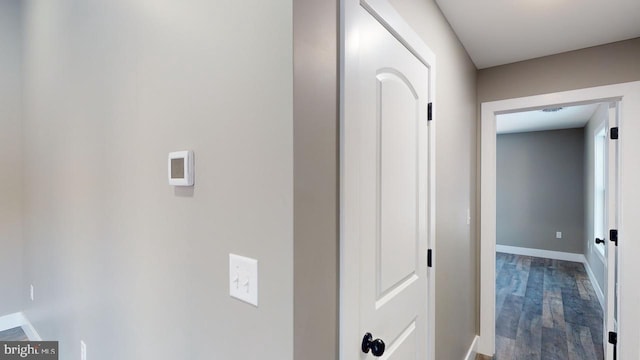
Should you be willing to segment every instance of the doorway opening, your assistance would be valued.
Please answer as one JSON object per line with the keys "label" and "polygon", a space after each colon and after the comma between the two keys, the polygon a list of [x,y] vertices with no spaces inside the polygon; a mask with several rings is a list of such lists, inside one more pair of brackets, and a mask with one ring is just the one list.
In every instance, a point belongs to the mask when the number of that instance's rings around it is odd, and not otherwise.
{"label": "doorway opening", "polygon": [[[497,115],[555,107],[564,107],[594,103],[616,103],[617,107],[608,111],[615,115],[620,136],[618,141],[608,141],[608,159],[610,164],[616,164],[621,174],[617,179],[607,179],[614,188],[606,201],[611,209],[611,200],[619,205],[605,215],[606,221],[607,248],[612,250],[605,253],[608,263],[617,265],[606,267],[603,292],[613,296],[605,296],[605,307],[604,316],[607,322],[607,335],[612,341],[606,341],[605,360],[613,359],[614,351],[622,358],[640,358],[640,348],[632,346],[638,341],[635,337],[640,330],[640,313],[634,300],[640,297],[640,288],[623,284],[633,284],[640,267],[636,259],[640,252],[640,243],[630,240],[640,235],[640,225],[637,221],[640,193],[633,191],[640,182],[640,173],[637,169],[635,155],[640,152],[640,122],[635,121],[640,115],[640,81],[632,82],[487,102],[481,104],[480,165],[480,286],[480,334],[478,344],[478,353],[491,356],[495,355],[495,307],[496,253],[496,205],[497,173],[496,169],[497,133]],[[609,127],[605,133],[611,133]],[[614,292],[620,295],[614,297]]]}
{"label": "doorway opening", "polygon": [[502,360],[531,357],[540,358],[578,358],[587,360],[602,360],[604,356],[603,337],[605,327],[603,313],[605,304],[602,290],[606,265],[604,239],[594,247],[588,240],[593,234],[605,238],[598,232],[605,227],[604,127],[608,123],[609,107],[617,104],[605,102],[560,107],[556,106],[496,116],[497,126],[497,180],[496,285],[495,360]]}

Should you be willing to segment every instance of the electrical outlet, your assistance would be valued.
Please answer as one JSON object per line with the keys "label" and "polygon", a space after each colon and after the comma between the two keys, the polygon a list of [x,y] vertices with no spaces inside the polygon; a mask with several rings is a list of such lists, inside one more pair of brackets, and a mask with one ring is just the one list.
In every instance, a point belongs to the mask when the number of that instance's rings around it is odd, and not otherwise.
{"label": "electrical outlet", "polygon": [[34,286],[32,283],[30,286],[30,300],[33,301],[34,301]]}
{"label": "electrical outlet", "polygon": [[557,239],[561,239],[562,237],[562,232],[556,232],[556,237]]}
{"label": "electrical outlet", "polygon": [[80,340],[80,359],[83,360],[87,360],[87,350],[86,343],[82,340]]}
{"label": "electrical outlet", "polygon": [[258,306],[258,260],[232,254],[231,254],[229,256],[229,287],[231,296],[253,305]]}

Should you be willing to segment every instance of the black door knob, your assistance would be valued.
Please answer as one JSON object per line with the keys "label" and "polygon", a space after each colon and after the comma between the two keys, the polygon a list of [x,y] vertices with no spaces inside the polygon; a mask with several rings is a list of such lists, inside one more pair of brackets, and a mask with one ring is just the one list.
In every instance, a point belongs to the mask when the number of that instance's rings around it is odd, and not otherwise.
{"label": "black door knob", "polygon": [[385,342],[380,339],[373,339],[372,333],[366,333],[363,338],[362,345],[362,351],[365,353],[369,353],[370,350],[375,357],[379,357],[383,355],[385,350]]}
{"label": "black door knob", "polygon": [[604,239],[596,238],[595,241],[596,244],[600,244],[600,243],[604,244],[605,242],[605,240]]}

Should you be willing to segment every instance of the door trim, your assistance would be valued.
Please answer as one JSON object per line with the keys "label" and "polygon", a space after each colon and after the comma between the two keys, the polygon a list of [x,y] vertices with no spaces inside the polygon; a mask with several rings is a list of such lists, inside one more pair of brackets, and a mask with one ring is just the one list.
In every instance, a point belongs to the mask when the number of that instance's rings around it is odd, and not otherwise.
{"label": "door trim", "polygon": [[[362,334],[358,334],[358,313],[351,309],[357,309],[359,278],[355,271],[349,271],[350,264],[360,264],[358,243],[346,241],[354,230],[347,225],[347,220],[357,222],[354,206],[346,201],[345,191],[357,184],[357,173],[350,178],[345,177],[345,153],[349,151],[345,144],[345,132],[354,131],[345,120],[350,116],[350,104],[356,101],[353,95],[358,87],[356,74],[347,70],[359,62],[358,44],[360,35],[357,26],[357,20],[364,10],[381,24],[425,65],[429,68],[429,102],[435,102],[436,59],[434,54],[419,36],[387,0],[340,0],[340,7],[340,177],[340,207],[339,211],[340,265],[339,355],[341,360],[351,360],[350,350],[360,342]],[[436,121],[428,121],[428,175],[427,204],[428,248],[435,253],[435,149]],[[428,289],[427,300],[427,351],[427,359],[435,359],[435,281],[436,255],[433,260],[433,266],[427,270]],[[437,105],[433,104],[433,118],[437,120]]]}
{"label": "door trim", "polygon": [[[640,117],[640,81],[625,83],[488,102],[481,103],[481,138],[480,151],[481,155],[480,198],[480,338],[478,346],[479,353],[492,356],[495,352],[495,277],[496,225],[496,115],[507,113],[540,109],[549,106],[565,106],[596,102],[619,101],[620,111],[620,155],[620,211],[619,231],[621,238],[619,253],[620,284],[635,284],[634,277],[640,270],[637,258],[640,253],[640,242],[622,240],[640,238],[640,223],[636,220],[640,212],[640,192],[632,191],[640,181],[640,170],[637,165],[637,156],[640,152],[640,121],[634,120]],[[640,330],[640,311],[637,307],[637,303],[640,299],[640,287],[621,285],[619,290],[620,306],[618,343],[620,359],[640,359],[640,349],[636,337]]]}

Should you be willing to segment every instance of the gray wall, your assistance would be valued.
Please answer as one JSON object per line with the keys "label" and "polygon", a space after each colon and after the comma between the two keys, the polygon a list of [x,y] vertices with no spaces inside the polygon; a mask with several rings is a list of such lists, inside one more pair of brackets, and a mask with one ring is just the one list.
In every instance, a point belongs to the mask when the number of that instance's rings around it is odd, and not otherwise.
{"label": "gray wall", "polygon": [[[75,353],[80,339],[86,340],[93,358],[204,358],[204,349],[189,347],[187,355],[174,348],[154,348],[155,344],[200,342],[215,345],[217,358],[252,359],[267,353],[282,359],[308,358],[312,343],[292,333],[319,336],[318,342],[337,351],[337,279],[335,142],[337,134],[331,90],[335,85],[335,4],[295,4],[295,101],[291,93],[291,2],[213,5],[205,2],[133,2],[121,0],[105,3],[30,0],[26,3],[25,154],[28,160],[25,203],[27,264],[25,284],[36,284],[36,302],[25,304],[28,314],[44,337],[61,340],[63,358]],[[434,2],[392,1],[436,53],[438,64],[436,114],[438,121],[438,233],[437,358],[463,358],[477,330],[475,221],[466,225],[467,208],[475,209],[475,68]],[[227,254],[232,251],[260,260],[260,306],[257,310],[227,297]],[[165,153],[178,148],[193,148],[196,153],[196,187],[192,190],[174,190],[165,183]],[[307,276],[320,284],[311,294],[305,293]],[[322,107],[309,98],[317,91]],[[53,165],[50,160],[65,157],[65,163]],[[459,274],[453,282],[447,276],[452,270]],[[461,140],[455,144],[447,140],[454,136]],[[334,7],[334,19],[329,18],[329,8]]]}
{"label": "gray wall", "polygon": [[22,190],[21,113],[21,45],[20,0],[5,0],[0,2],[0,155],[0,213],[0,285],[2,289],[0,293],[0,316],[21,310],[22,299],[25,295],[22,291],[22,265],[23,261],[22,240],[22,219],[21,215],[22,197]]}
{"label": "gray wall", "polygon": [[[520,247],[582,254],[584,249],[584,128],[507,134],[497,135],[497,244]],[[562,239],[556,239],[556,231],[562,231]]]}
{"label": "gray wall", "polygon": [[485,69],[478,70],[478,103],[489,101],[570,90],[640,80],[640,38],[628,40],[544,57]]}
{"label": "gray wall", "polygon": [[[477,332],[478,315],[477,306],[477,242],[475,226],[476,172],[476,69],[434,1],[392,0],[391,2],[425,41],[436,55],[436,88],[435,109],[436,133],[436,245],[435,256],[437,272],[436,279],[436,359],[463,359]],[[467,209],[471,209],[471,224],[467,225]]]}
{"label": "gray wall", "polygon": [[294,32],[294,240],[294,358],[301,360],[325,360],[338,358],[338,290],[339,286],[338,261],[338,149],[338,1],[299,0],[294,2],[293,24]]}
{"label": "gray wall", "polygon": [[595,132],[608,116],[608,104],[602,104],[595,112],[585,128],[584,135],[584,142],[585,146],[584,157],[584,170],[585,186],[584,190],[585,208],[584,216],[585,220],[584,254],[590,266],[601,289],[604,289],[604,276],[605,268],[604,263],[598,255],[594,246],[594,241],[595,237],[594,232],[594,173],[595,162],[594,155],[594,140]]}
{"label": "gray wall", "polygon": [[[29,317],[45,339],[60,340],[61,359],[76,359],[81,338],[87,343],[90,359],[258,359],[266,356],[285,360],[293,358],[293,148],[292,1],[129,1],[25,0],[25,103],[24,134],[26,283],[36,285],[36,301],[24,303]],[[228,253],[255,257],[259,262],[259,308],[253,307],[228,296]],[[166,159],[168,152],[185,149],[195,150],[195,188],[175,188],[167,184]]]}

